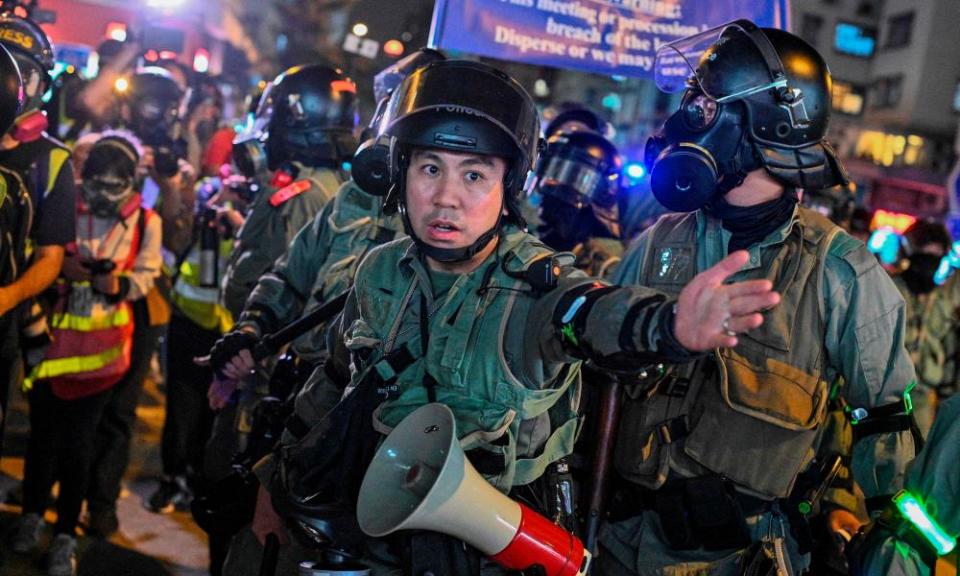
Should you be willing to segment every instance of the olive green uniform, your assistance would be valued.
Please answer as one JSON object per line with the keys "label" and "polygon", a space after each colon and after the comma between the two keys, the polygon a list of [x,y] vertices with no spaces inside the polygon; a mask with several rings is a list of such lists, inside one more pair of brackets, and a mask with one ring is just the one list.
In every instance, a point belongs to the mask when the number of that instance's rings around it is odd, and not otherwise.
{"label": "olive green uniform", "polygon": [[[281,189],[270,187],[257,196],[237,237],[237,243],[229,261],[222,285],[221,298],[224,305],[234,318],[239,318],[247,298],[255,287],[258,280],[285,251],[297,232],[311,221],[314,217],[334,195],[341,183],[340,173],[330,170],[301,167],[296,181]],[[308,183],[308,187],[285,199],[282,194],[285,188],[296,186],[301,182]]]}
{"label": "olive green uniform", "polygon": [[[402,225],[397,216],[384,216],[380,198],[369,195],[350,180],[341,185],[333,201],[327,203],[310,224],[299,231],[288,248],[267,273],[261,276],[237,325],[251,327],[260,335],[275,331],[308,313],[350,286],[359,263],[370,249],[393,239],[401,233]],[[294,341],[292,347],[301,359],[314,363],[322,358],[326,350],[322,325]]]}
{"label": "olive green uniform", "polygon": [[[630,358],[639,362],[693,357],[672,336],[673,303],[643,287],[609,289],[596,299],[581,320],[576,346],[553,330],[558,309],[566,309],[570,295],[578,290],[602,286],[572,267],[572,255],[558,255],[563,270],[557,286],[539,290],[519,277],[533,262],[556,254],[528,234],[508,226],[492,255],[470,274],[450,275],[429,271],[414,243],[407,237],[373,249],[360,265],[342,317],[333,327],[333,369],[316,371],[296,400],[297,417],[309,428],[341,398],[344,382],[334,383],[330,373],[355,385],[375,370],[390,394],[374,414],[374,427],[385,435],[412,411],[430,401],[426,375],[430,374],[436,400],[450,406],[456,417],[461,443],[472,460],[486,463],[480,473],[503,493],[537,480],[549,464],[570,453],[580,424],[577,414],[580,392],[580,350],[588,348],[596,358],[622,353],[626,341]],[[294,436],[288,429],[281,442],[283,454],[295,454],[310,435]],[[276,470],[276,455],[262,461],[256,472],[268,487]],[[424,335],[428,338],[425,359],[422,350]],[[421,334],[421,322],[427,326],[426,335]]]}
{"label": "olive green uniform", "polygon": [[911,291],[901,276],[895,276],[894,281],[906,303],[906,328],[904,342],[917,371],[917,385],[911,392],[915,417],[923,435],[927,435],[933,423],[936,408],[937,390],[944,383],[946,371],[952,371],[957,350],[955,328],[957,322],[956,317],[949,313],[949,292],[940,286],[928,294],[916,294]]}
{"label": "olive green uniform", "polygon": [[[750,260],[731,280],[769,278],[782,296],[782,303],[765,313],[764,325],[740,337],[736,349],[720,349],[704,360],[672,367],[654,389],[627,395],[614,459],[618,474],[635,490],[657,497],[664,485],[682,479],[719,475],[735,487],[738,501],[770,502],[753,515],[745,514],[750,539],[787,549],[778,556],[798,573],[806,567],[807,558],[799,554],[778,501],[789,496],[799,473],[807,467],[823,439],[830,383],[844,382],[840,393],[852,407],[868,408],[899,402],[914,377],[914,369],[903,343],[905,314],[903,301],[892,282],[864,246],[819,215],[798,207],[786,224],[749,248]],[[686,215],[667,215],[640,236],[621,262],[615,280],[624,284],[639,283],[675,295],[695,273],[709,268],[726,256],[731,233],[716,219],[702,211]],[[648,509],[630,518],[607,524],[602,531],[598,574],[688,575],[701,574],[735,574],[744,550],[676,550],[668,543],[660,517]],[[853,449],[852,466],[854,476],[867,498],[892,494],[901,486],[904,466],[914,453],[908,431],[864,437]]]}
{"label": "olive green uniform", "polygon": [[[919,499],[949,537],[960,538],[960,447],[960,398],[952,398],[943,403],[928,437],[926,445],[909,468],[904,488]],[[889,537],[874,549],[866,552],[865,573],[895,576],[930,576],[932,571],[921,559],[915,549]]]}

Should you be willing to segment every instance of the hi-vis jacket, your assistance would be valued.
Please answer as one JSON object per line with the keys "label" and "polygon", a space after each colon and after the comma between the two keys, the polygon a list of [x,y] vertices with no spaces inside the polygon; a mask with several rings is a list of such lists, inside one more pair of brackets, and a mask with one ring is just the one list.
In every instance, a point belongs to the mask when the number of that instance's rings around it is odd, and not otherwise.
{"label": "hi-vis jacket", "polygon": [[121,292],[115,299],[94,291],[89,281],[75,282],[60,278],[55,286],[59,296],[52,315],[53,340],[42,362],[35,367],[25,382],[25,387],[31,386],[34,381],[49,380],[56,395],[67,400],[106,390],[118,382],[129,368],[133,329],[133,317],[130,302],[142,298],[152,287],[161,267],[161,220],[153,211],[139,208],[140,198],[135,196],[118,218],[101,218],[78,209],[76,254],[83,261],[110,259],[121,273]]}
{"label": "hi-vis jacket", "polygon": [[[180,265],[171,293],[171,298],[178,311],[202,328],[224,333],[230,330],[233,324],[232,316],[219,302],[219,288],[201,286],[202,266],[199,240],[189,248],[187,256]],[[217,277],[223,277],[226,269],[226,264],[233,247],[233,240],[220,240]]]}
{"label": "hi-vis jacket", "polygon": [[[763,326],[740,336],[737,348],[719,350],[702,360],[672,367],[651,393],[626,401],[614,460],[622,477],[653,490],[661,486],[671,477],[693,477],[715,472],[732,480],[744,491],[767,499],[788,497],[798,473],[807,468],[821,440],[831,384],[843,379],[842,395],[852,407],[869,408],[902,401],[905,391],[914,379],[914,369],[904,345],[904,303],[889,277],[860,243],[814,212],[799,207],[786,225],[749,249],[750,261],[732,280],[768,278],[783,297],[780,304],[766,313]],[[726,256],[730,234],[719,221],[702,212],[665,216],[639,238],[621,263],[616,279],[623,283],[636,283],[675,295],[698,272],[706,269]],[[912,457],[914,447],[907,431],[865,437],[854,447],[852,465],[854,476],[868,498],[893,493],[901,486],[905,463]]]}

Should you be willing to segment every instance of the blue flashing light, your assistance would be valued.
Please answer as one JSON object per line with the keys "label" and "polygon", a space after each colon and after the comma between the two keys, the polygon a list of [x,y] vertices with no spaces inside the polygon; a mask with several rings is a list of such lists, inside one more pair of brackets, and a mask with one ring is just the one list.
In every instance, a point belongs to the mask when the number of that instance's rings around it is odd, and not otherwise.
{"label": "blue flashing light", "polygon": [[352,164],[349,162],[344,161],[346,162],[342,162],[341,169],[346,172],[350,172],[352,169]]}
{"label": "blue flashing light", "polygon": [[624,171],[627,176],[632,179],[638,180],[642,178],[646,175],[646,167],[641,163],[628,163],[625,167]]}
{"label": "blue flashing light", "polygon": [[896,263],[899,256],[900,242],[900,237],[896,232],[888,228],[881,228],[874,231],[868,240],[867,247],[870,252],[877,254],[881,262],[888,265],[892,265]]}
{"label": "blue flashing light", "polygon": [[616,93],[612,92],[605,95],[602,100],[601,104],[604,108],[616,111],[620,110],[622,103],[622,98]]}

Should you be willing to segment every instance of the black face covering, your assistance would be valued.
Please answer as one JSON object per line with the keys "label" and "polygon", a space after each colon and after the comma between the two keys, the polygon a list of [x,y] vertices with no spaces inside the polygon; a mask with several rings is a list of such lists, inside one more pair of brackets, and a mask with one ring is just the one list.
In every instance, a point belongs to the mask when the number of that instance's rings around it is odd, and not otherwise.
{"label": "black face covering", "polygon": [[926,294],[932,291],[935,287],[934,276],[940,264],[942,257],[937,255],[924,253],[919,253],[908,256],[909,266],[902,274],[903,278],[911,292],[918,294]]}
{"label": "black face covering", "polygon": [[732,233],[728,248],[728,252],[747,248],[753,244],[761,241],[771,233],[785,224],[791,216],[798,201],[795,189],[786,189],[782,196],[774,200],[748,207],[740,207],[731,205],[722,198],[716,199],[705,208],[707,212],[721,220],[723,227]]}
{"label": "black face covering", "polygon": [[672,211],[689,212],[699,209],[715,198],[742,184],[747,173],[763,165],[747,138],[745,110],[741,102],[721,104],[696,91],[689,91],[679,110],[669,117],[662,128],[647,141],[645,153],[645,163],[650,171],[652,193],[662,205]]}
{"label": "black face covering", "polygon": [[610,220],[598,217],[598,213],[594,206],[588,205],[579,209],[553,196],[544,195],[539,212],[541,222],[537,231],[539,238],[547,245],[555,250],[567,251],[591,238],[619,238],[619,228],[614,214]]}

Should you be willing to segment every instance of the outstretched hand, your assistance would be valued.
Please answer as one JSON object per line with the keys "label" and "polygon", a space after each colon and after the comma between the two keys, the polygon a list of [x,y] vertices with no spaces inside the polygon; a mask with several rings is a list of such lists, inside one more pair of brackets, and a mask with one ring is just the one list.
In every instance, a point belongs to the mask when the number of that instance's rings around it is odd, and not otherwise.
{"label": "outstretched hand", "polygon": [[763,323],[763,316],[759,313],[780,303],[780,295],[772,290],[772,283],[768,280],[753,280],[724,285],[726,279],[737,272],[750,259],[747,251],[735,251],[717,264],[696,276],[680,293],[676,309],[674,329],[675,337],[687,349],[693,351],[705,351],[719,347],[735,347],[738,342],[736,335],[758,327]]}

